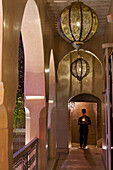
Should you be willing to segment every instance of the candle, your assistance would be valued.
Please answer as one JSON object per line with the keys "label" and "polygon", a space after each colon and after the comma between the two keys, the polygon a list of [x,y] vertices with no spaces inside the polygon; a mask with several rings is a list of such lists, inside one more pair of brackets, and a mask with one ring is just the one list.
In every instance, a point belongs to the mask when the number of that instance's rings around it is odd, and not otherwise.
{"label": "candle", "polygon": [[85,118],[83,118],[82,121],[85,121]]}

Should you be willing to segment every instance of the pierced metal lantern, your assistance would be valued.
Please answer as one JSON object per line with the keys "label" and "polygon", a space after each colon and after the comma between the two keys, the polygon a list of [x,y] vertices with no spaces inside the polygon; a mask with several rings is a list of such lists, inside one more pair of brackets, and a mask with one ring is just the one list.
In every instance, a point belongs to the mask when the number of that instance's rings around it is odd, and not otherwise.
{"label": "pierced metal lantern", "polygon": [[91,38],[95,33],[97,29],[98,23],[97,15],[96,14],[93,9],[92,9],[86,5],[79,1],[75,2],[74,2],[69,6],[65,7],[61,13],[60,20],[59,24],[60,24],[59,28],[59,32],[63,38],[69,42],[71,42],[73,46],[77,49],[79,49],[80,45],[84,44],[84,42],[85,42]]}
{"label": "pierced metal lantern", "polygon": [[75,77],[80,81],[85,77],[88,75],[89,71],[89,66],[88,62],[84,60],[84,59],[80,57],[81,58],[79,58],[72,63],[71,66],[71,74]]}

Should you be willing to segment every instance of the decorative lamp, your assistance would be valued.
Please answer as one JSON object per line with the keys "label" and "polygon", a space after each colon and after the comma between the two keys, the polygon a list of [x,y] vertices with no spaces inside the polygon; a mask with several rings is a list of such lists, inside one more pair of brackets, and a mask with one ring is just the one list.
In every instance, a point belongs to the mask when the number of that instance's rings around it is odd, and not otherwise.
{"label": "decorative lamp", "polygon": [[64,8],[62,12],[61,11],[59,26],[59,32],[62,37],[67,41],[71,43],[77,50],[82,45],[94,35],[97,29],[98,25],[98,21],[97,16],[93,9],[92,9],[86,5],[79,1],[75,2],[72,2],[71,5]]}
{"label": "decorative lamp", "polygon": [[88,62],[84,60],[81,56],[78,56],[77,60],[74,61],[71,65],[71,74],[75,77],[80,81],[85,77],[88,75],[89,71],[89,66]]}

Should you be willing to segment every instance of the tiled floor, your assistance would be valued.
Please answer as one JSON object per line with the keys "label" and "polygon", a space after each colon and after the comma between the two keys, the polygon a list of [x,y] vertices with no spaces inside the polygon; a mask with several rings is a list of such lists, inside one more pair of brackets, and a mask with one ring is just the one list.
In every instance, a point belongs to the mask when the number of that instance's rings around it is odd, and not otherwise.
{"label": "tiled floor", "polygon": [[75,148],[72,148],[69,154],[59,154],[58,159],[55,170],[105,170],[104,164],[105,166],[105,164],[102,158],[102,149],[100,148],[88,148],[87,150]]}

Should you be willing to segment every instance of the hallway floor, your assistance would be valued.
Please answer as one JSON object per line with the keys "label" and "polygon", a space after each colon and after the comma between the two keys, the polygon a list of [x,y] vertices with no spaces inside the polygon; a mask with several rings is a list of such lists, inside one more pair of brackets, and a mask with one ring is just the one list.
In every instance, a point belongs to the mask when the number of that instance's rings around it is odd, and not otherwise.
{"label": "hallway floor", "polygon": [[89,148],[85,150],[84,149],[80,149],[73,147],[75,148],[72,148],[69,154],[62,154],[62,153],[58,155],[58,159],[57,161],[55,170],[105,170],[105,162],[103,161],[102,154],[102,149],[100,148]]}

